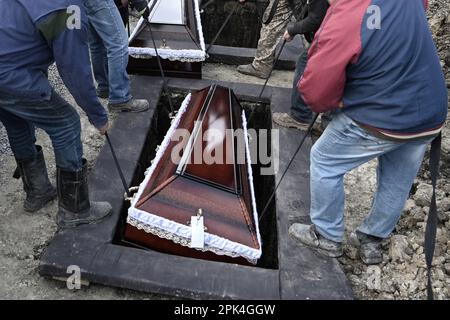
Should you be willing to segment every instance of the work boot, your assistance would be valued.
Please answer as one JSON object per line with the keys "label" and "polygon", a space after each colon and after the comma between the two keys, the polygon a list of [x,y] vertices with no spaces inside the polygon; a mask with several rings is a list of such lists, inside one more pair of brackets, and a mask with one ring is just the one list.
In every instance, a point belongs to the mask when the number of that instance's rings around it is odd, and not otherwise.
{"label": "work boot", "polygon": [[149,103],[147,100],[143,99],[134,99],[134,98],[125,103],[118,104],[114,104],[108,103],[108,107],[111,112],[141,112],[145,111],[149,109]]}
{"label": "work boot", "polygon": [[270,73],[270,69],[257,69],[252,65],[254,64],[249,64],[245,65],[240,65],[237,67],[237,71],[243,74],[257,77],[262,79],[266,79],[269,77]]}
{"label": "work boot", "polygon": [[36,145],[37,153],[35,157],[26,160],[16,161],[18,166],[17,171],[14,176],[17,178],[22,178],[24,190],[26,194],[26,198],[24,202],[24,211],[32,213],[38,211],[50,202],[55,199],[57,195],[56,190],[49,180],[45,160],[41,146]]}
{"label": "work boot", "polygon": [[295,223],[289,228],[289,234],[294,238],[303,244],[310,247],[320,253],[326,256],[336,258],[342,256],[343,252],[342,245],[343,244],[329,240],[320,235],[316,230],[314,225],[310,225]]}
{"label": "work boot", "polygon": [[87,164],[85,159],[83,159],[83,166],[81,171],[67,171],[60,168],[57,169],[57,181],[59,205],[56,221],[60,228],[72,228],[82,224],[93,224],[98,222],[111,213],[112,209],[111,205],[107,202],[90,202],[89,197],[87,175]]}
{"label": "work boot", "polygon": [[378,237],[373,236],[363,233],[359,231],[355,231],[350,234],[349,239],[349,243],[359,249],[359,254],[363,262],[368,265],[378,264],[383,261],[382,250],[382,243],[383,239]]}
{"label": "work boot", "polygon": [[98,97],[104,99],[108,99],[109,95],[109,89],[105,89],[97,88],[96,91]]}
{"label": "work boot", "polygon": [[294,119],[290,114],[286,113],[273,113],[272,118],[275,123],[283,127],[290,128],[292,128],[300,130],[307,130],[310,124],[305,122],[300,122]]}

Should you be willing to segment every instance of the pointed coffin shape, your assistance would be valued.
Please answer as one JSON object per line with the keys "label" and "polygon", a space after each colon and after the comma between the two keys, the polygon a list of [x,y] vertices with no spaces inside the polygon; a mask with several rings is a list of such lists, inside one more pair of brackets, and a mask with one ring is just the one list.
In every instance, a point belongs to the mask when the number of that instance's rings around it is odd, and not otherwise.
{"label": "pointed coffin shape", "polygon": [[[161,58],[173,61],[192,62],[200,62],[206,60],[206,54],[199,10],[198,0],[152,0],[149,4],[151,11],[149,18],[159,55]],[[148,24],[141,17],[129,40],[129,51],[131,56],[135,58],[148,58],[156,56]]]}
{"label": "pointed coffin shape", "polygon": [[[165,252],[181,255],[212,260],[255,263],[261,257],[261,243],[253,184],[250,155],[248,144],[245,115],[237,99],[230,89],[218,86],[212,86],[188,95],[171,126],[129,210],[125,235],[126,241]],[[202,210],[205,228],[205,245],[203,249],[190,249],[192,229],[189,224],[200,208]],[[181,146],[177,129],[184,129],[185,135]],[[177,161],[173,161],[173,153],[181,155]],[[210,160],[204,155],[211,155]],[[182,150],[178,154],[175,150]]]}

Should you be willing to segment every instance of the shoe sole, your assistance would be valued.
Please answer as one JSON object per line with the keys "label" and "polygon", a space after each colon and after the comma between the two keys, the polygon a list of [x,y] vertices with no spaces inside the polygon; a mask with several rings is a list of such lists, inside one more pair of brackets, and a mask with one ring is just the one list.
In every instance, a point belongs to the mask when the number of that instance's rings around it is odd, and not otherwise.
{"label": "shoe sole", "polygon": [[338,258],[342,256],[343,255],[343,251],[342,249],[338,251],[331,251],[327,250],[317,247],[315,247],[309,244],[303,242],[295,236],[291,234],[289,235],[300,244],[313,250],[319,253],[324,256],[334,258]]}
{"label": "shoe sole", "polygon": [[283,123],[279,121],[274,119],[273,122],[280,126],[287,128],[291,128],[296,129],[302,131],[304,131],[308,129],[308,125],[307,127],[303,127],[297,126],[293,124],[289,124]]}
{"label": "shoe sole", "polygon": [[319,248],[309,247],[315,250],[319,253],[325,256],[333,258],[338,258],[342,256],[343,254],[343,250],[336,252],[334,252]]}
{"label": "shoe sole", "polygon": [[98,223],[107,217],[111,215],[112,211],[112,208],[106,215],[102,217],[95,220],[85,221],[87,220],[80,220],[72,222],[69,222],[63,223],[57,220],[56,222],[58,226],[59,229],[69,229],[74,228],[81,225],[87,225],[94,224]]}
{"label": "shoe sole", "polygon": [[114,107],[108,106],[109,111],[112,112],[118,112],[116,113],[124,112],[135,113],[144,112],[150,109],[150,107],[149,106],[145,108],[140,109],[130,108],[118,107]]}
{"label": "shoe sole", "polygon": [[255,77],[265,80],[269,77],[267,76],[265,77],[260,75],[254,74],[250,72],[248,72],[242,71],[238,69],[237,71],[242,74]]}

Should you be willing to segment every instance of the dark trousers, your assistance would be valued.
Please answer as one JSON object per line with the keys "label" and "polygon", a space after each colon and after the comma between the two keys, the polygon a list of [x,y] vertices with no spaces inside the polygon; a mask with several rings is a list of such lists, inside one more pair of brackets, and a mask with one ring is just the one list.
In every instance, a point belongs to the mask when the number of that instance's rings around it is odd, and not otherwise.
{"label": "dark trousers", "polygon": [[[308,59],[308,51],[309,50],[305,49],[300,56],[298,60],[296,65],[296,69],[294,74],[293,87],[291,101],[291,108],[290,112],[292,117],[299,122],[308,123],[312,121],[313,115],[312,111],[310,109],[306,104],[297,88],[297,85],[303,75],[307,65]],[[333,112],[327,112],[321,115],[321,122],[323,131],[330,121],[331,122]]]}
{"label": "dark trousers", "polygon": [[80,135],[81,131],[81,127],[79,115],[74,108],[53,90],[50,101],[44,100],[28,99],[4,93],[0,93],[0,120],[6,129],[10,145],[16,159],[19,160],[25,160],[34,157],[37,153],[35,145],[35,127],[39,128],[45,131],[51,139],[55,154],[56,165],[62,169],[70,171],[79,171],[82,167],[82,159],[83,153],[81,139]]}
{"label": "dark trousers", "polygon": [[293,87],[291,101],[291,108],[290,112],[292,117],[299,122],[308,123],[312,121],[313,115],[312,111],[310,109],[306,104],[297,88],[297,85],[303,74],[305,70],[308,60],[308,50],[305,49],[299,57],[296,65],[296,69],[294,74]]}

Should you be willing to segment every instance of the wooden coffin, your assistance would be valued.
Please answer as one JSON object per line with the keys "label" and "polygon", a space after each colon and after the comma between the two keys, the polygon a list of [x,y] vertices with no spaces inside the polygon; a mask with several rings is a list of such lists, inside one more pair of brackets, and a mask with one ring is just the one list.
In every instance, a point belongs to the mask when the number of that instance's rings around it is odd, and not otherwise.
{"label": "wooden coffin", "polygon": [[[198,0],[154,0],[149,3],[151,11],[149,18],[155,42],[165,73],[169,76],[176,77],[201,78],[201,62],[206,59],[206,53],[199,10]],[[128,68],[128,72],[132,74],[160,75],[160,72],[148,23],[141,18],[131,35],[129,41],[129,49],[130,55]]]}
{"label": "wooden coffin", "polygon": [[[128,215],[125,231],[125,241],[159,251],[196,258],[245,264],[254,263],[261,257],[261,245],[252,175],[250,154],[248,145],[245,115],[236,97],[230,89],[215,85],[188,95],[157,152],[156,156],[131,204]],[[204,221],[204,247],[191,248],[192,228],[190,224],[192,217],[196,217],[200,210]],[[222,156],[213,159],[201,157],[206,153]],[[180,139],[176,129],[185,129],[184,139]],[[211,131],[216,136],[210,140]]]}

